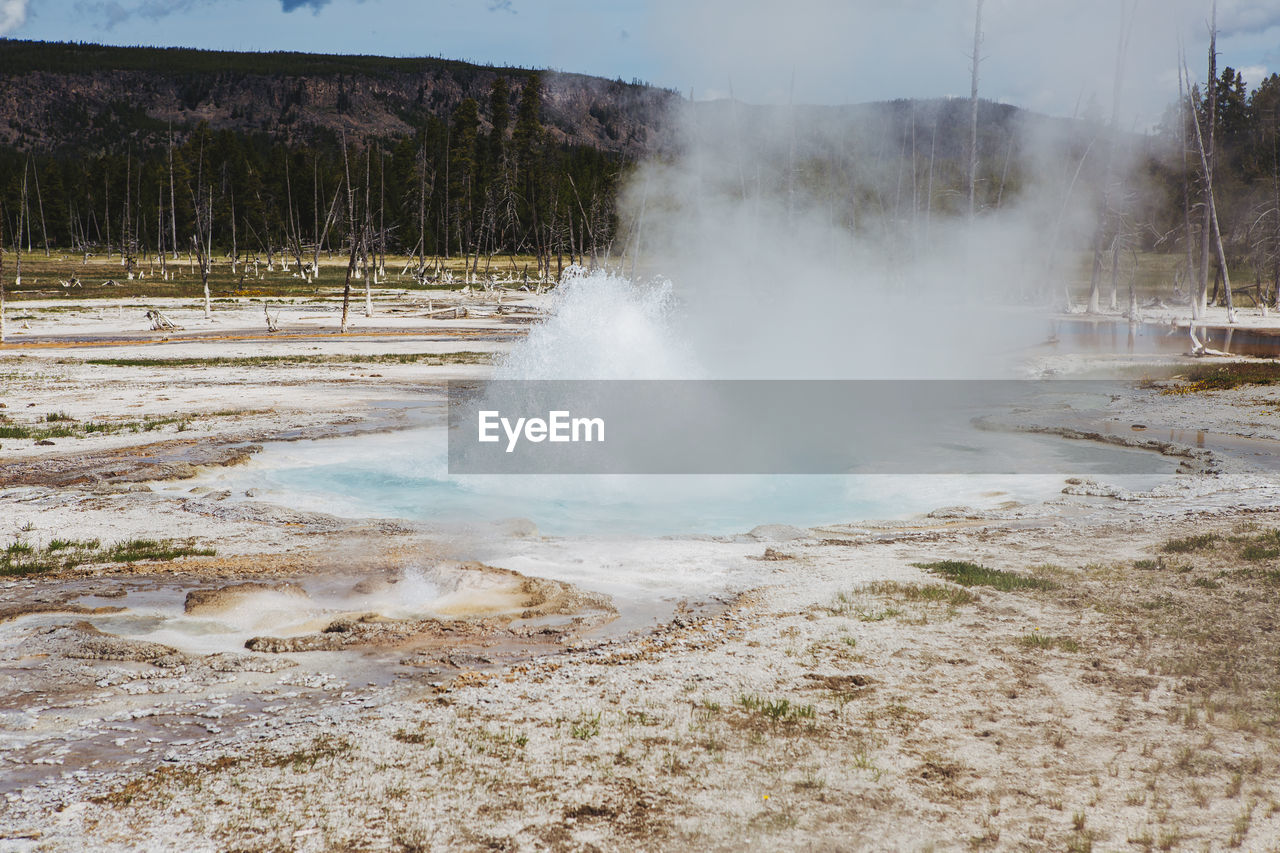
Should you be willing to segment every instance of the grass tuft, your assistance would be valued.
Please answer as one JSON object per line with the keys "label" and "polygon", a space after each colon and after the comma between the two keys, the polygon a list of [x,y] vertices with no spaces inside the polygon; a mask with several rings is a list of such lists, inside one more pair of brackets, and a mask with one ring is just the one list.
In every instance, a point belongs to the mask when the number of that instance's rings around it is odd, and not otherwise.
{"label": "grass tuft", "polygon": [[915,563],[915,567],[940,575],[962,586],[982,586],[1004,591],[1029,590],[1054,590],[1059,588],[1059,584],[1043,578],[1029,577],[1012,572],[988,568],[975,563],[964,561],[947,560],[927,563]]}
{"label": "grass tuft", "polygon": [[573,738],[581,740],[588,740],[598,735],[601,728],[601,714],[598,712],[594,714],[586,714],[585,712],[580,715],[578,720],[572,724],[570,731]]}
{"label": "grass tuft", "polygon": [[1033,649],[1050,650],[1057,649],[1067,652],[1078,652],[1080,648],[1078,642],[1071,638],[1037,633],[1026,634],[1019,639],[1019,643],[1025,647]]}
{"label": "grass tuft", "polygon": [[1207,549],[1212,547],[1219,539],[1218,534],[1206,533],[1168,541],[1161,548],[1162,553],[1188,553]]}
{"label": "grass tuft", "polygon": [[22,576],[73,569],[81,565],[103,563],[129,563],[147,560],[170,560],[186,556],[214,556],[217,552],[211,548],[197,547],[190,541],[180,543],[172,540],[135,539],[122,541],[105,548],[98,539],[84,540],[53,539],[44,547],[38,547],[17,539],[0,551],[0,576]]}
{"label": "grass tuft", "polygon": [[1170,393],[1200,392],[1231,389],[1246,385],[1270,385],[1280,382],[1280,363],[1273,361],[1258,361],[1192,367],[1182,376],[1188,384],[1180,388],[1170,389]]}
{"label": "grass tuft", "polygon": [[939,603],[955,606],[971,604],[977,600],[977,596],[964,589],[959,589],[942,584],[928,584],[906,583],[894,581],[874,581],[858,588],[855,592],[883,595],[910,602]]}
{"label": "grass tuft", "polygon": [[816,709],[812,704],[800,705],[793,705],[788,698],[770,699],[754,694],[744,694],[738,697],[738,704],[746,710],[757,713],[774,722],[792,722],[804,719],[816,719]]}

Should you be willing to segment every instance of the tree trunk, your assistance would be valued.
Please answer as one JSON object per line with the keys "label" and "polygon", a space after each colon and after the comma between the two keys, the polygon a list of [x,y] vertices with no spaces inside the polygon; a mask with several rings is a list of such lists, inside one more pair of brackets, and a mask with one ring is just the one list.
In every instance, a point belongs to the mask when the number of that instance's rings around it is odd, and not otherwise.
{"label": "tree trunk", "polygon": [[33,171],[33,176],[35,180],[35,187],[37,195],[43,244],[44,243],[45,257],[50,257],[50,249],[43,208],[42,197],[38,177],[38,165]]}
{"label": "tree trunk", "polygon": [[1183,76],[1180,71],[1179,78],[1179,139],[1182,153],[1183,171],[1183,185],[1184,219],[1186,254],[1186,279],[1188,286],[1188,297],[1191,308],[1193,321],[1201,319],[1204,312],[1198,296],[1198,289],[1196,284],[1193,241],[1194,237],[1191,216],[1190,169],[1187,160],[1186,117],[1185,108],[1187,102],[1183,84]]}
{"label": "tree trunk", "polygon": [[[1233,324],[1236,320],[1231,294],[1229,274],[1214,200],[1212,150],[1214,97],[1211,83],[1209,102],[1209,116],[1210,140],[1207,149],[1200,127],[1198,109],[1194,113],[1197,142],[1205,181],[1206,209],[1206,225],[1202,242],[1204,254],[1201,260],[1202,280],[1201,300],[1207,292],[1209,256],[1208,238],[1211,233],[1216,245],[1219,266],[1222,274],[1227,305],[1227,322]],[[1214,27],[1211,33],[1210,61],[1211,75],[1216,68],[1215,54],[1216,42],[1216,1],[1214,7]]]}
{"label": "tree trunk", "polygon": [[157,222],[158,226],[157,246],[158,254],[161,266],[161,276],[166,282],[169,280],[163,230],[164,221],[163,196],[163,190],[161,187],[158,191]]}
{"label": "tree trunk", "polygon": [[1211,248],[1210,243],[1212,228],[1212,188],[1215,147],[1216,100],[1216,0],[1213,5],[1213,21],[1208,61],[1207,104],[1207,143],[1200,128],[1199,115],[1196,110],[1196,131],[1205,184],[1205,201],[1202,221],[1201,240],[1201,263],[1199,285],[1199,302],[1203,313],[1207,308],[1208,280]]}
{"label": "tree trunk", "polygon": [[176,234],[176,204],[173,157],[173,151],[172,128],[170,127],[168,154],[168,162],[170,197],[170,206],[171,242],[174,261],[179,260],[178,245]]}
{"label": "tree trunk", "polygon": [[354,190],[351,183],[348,153],[344,134],[342,140],[342,145],[348,202],[348,220],[352,229],[350,235],[351,245],[344,285],[340,329],[341,334],[347,333],[348,325],[351,285],[351,281],[355,268],[358,255],[359,242],[354,229],[355,212],[354,201]]}
{"label": "tree trunk", "polygon": [[4,259],[4,247],[3,230],[4,216],[0,212],[0,346],[5,342],[6,329],[5,324],[5,299],[6,287],[4,279],[3,261]]}
{"label": "tree trunk", "polygon": [[[1115,193],[1115,148],[1118,136],[1119,100],[1122,87],[1124,63],[1127,52],[1130,22],[1126,21],[1127,3],[1121,8],[1121,22],[1113,81],[1113,98],[1111,119],[1108,132],[1103,191],[1103,205],[1095,237],[1093,273],[1091,279],[1088,311],[1095,314],[1098,310],[1102,253],[1107,233],[1113,230],[1113,274],[1109,308],[1114,311],[1117,307],[1117,300],[1114,258],[1117,253],[1123,227],[1123,217],[1114,200],[1117,196],[1123,199],[1123,192]],[[1114,230],[1110,227],[1114,222]]]}
{"label": "tree trunk", "polygon": [[232,189],[229,194],[230,198],[230,214],[232,243],[231,250],[231,269],[233,277],[236,273],[238,264],[238,248],[236,218],[234,199],[234,192]]}
{"label": "tree trunk", "polygon": [[[22,269],[22,254],[21,237],[24,225],[23,216],[23,208],[20,203],[19,216],[16,231],[14,235],[15,263],[15,291],[21,287]],[[22,195],[25,200],[27,186],[25,169],[22,184]]]}
{"label": "tree trunk", "polygon": [[1100,287],[1103,262],[1103,243],[1105,239],[1104,217],[1099,223],[1095,232],[1093,257],[1089,295],[1086,310],[1088,314],[1100,314]]}
{"label": "tree trunk", "polygon": [[1121,245],[1120,235],[1118,233],[1112,243],[1112,258],[1110,290],[1110,310],[1114,312],[1118,309],[1118,286],[1119,264]]}
{"label": "tree trunk", "polygon": [[980,57],[982,34],[981,24],[983,0],[976,0],[973,48],[971,67],[970,141],[969,154],[968,191],[968,216],[972,221],[976,210],[976,190],[978,159],[977,137],[979,104],[978,96]]}

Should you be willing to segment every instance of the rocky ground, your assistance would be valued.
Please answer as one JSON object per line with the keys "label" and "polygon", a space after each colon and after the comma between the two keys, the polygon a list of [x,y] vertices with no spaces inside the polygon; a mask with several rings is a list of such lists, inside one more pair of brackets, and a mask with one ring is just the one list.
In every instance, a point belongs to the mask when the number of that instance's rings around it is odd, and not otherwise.
{"label": "rocky ground", "polygon": [[[252,330],[258,308],[223,306],[207,330],[194,307],[167,306],[186,329],[162,342],[97,304],[30,322],[27,344],[0,350],[5,425],[21,438],[0,438],[0,533],[9,567],[43,561],[41,570],[0,580],[0,850],[818,849],[1280,850],[1280,660],[1274,599],[1280,584],[1280,486],[1274,477],[1274,395],[1265,384],[1173,394],[1187,383],[1153,384],[1080,416],[1090,440],[1157,441],[1192,465],[1154,491],[1136,492],[1100,479],[1063,482],[1063,495],[1040,504],[945,508],[916,519],[799,529],[770,524],[733,537],[620,542],[555,539],[514,521],[488,535],[594,560],[723,567],[723,579],[645,604],[566,581],[459,560],[457,536],[398,520],[352,520],[181,485],[206,466],[238,463],[267,441],[396,428],[414,420],[447,378],[483,375],[489,358],[518,338],[522,321],[477,299],[467,320],[378,320],[389,334],[335,338],[316,325],[274,341]],[[404,608],[400,591],[427,583],[448,603],[427,616]],[[237,632],[193,641],[189,625],[204,619],[234,623]],[[142,622],[150,618],[188,626],[170,642]],[[1034,369],[1073,372],[1077,356],[1057,356]],[[379,310],[405,301],[383,293]],[[1162,370],[1190,363],[1165,356]]]}

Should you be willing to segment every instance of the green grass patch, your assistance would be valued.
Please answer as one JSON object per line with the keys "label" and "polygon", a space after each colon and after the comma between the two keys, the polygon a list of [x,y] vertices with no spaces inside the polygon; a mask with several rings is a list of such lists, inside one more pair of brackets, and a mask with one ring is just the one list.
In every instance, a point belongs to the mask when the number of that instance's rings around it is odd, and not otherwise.
{"label": "green grass patch", "polygon": [[170,560],[186,556],[214,556],[217,552],[211,548],[198,547],[190,540],[179,542],[174,540],[132,539],[105,546],[98,540],[75,540],[55,538],[40,548],[19,539],[9,544],[0,554],[0,576],[23,576],[76,568],[81,565],[105,563],[129,563],[147,560]]}
{"label": "green grass patch", "polygon": [[1240,556],[1244,559],[1250,561],[1261,561],[1274,559],[1280,556],[1280,546],[1266,544],[1255,542],[1244,545],[1240,551]]}
{"label": "green grass patch", "polygon": [[92,550],[100,547],[100,541],[96,539],[83,541],[58,539],[54,538],[45,546],[45,550],[49,552],[53,552],[70,549]]}
{"label": "green grass patch", "polygon": [[858,588],[857,592],[888,596],[902,601],[945,604],[951,606],[959,606],[973,603],[977,600],[977,596],[965,589],[960,589],[942,584],[929,584],[905,583],[894,581],[875,581]]}
{"label": "green grass patch", "polygon": [[[112,435],[122,433],[140,433],[157,431],[166,426],[176,424],[179,432],[190,428],[193,416],[164,416],[148,418],[143,420],[113,421],[108,420],[64,423],[62,416],[56,417],[50,415],[36,425],[22,425],[10,423],[0,423],[0,439],[25,439],[37,441],[54,438],[74,438],[95,435]],[[214,416],[240,414],[248,414],[252,412],[217,412],[208,414]],[[57,421],[56,426],[43,426],[50,419]]]}
{"label": "green grass patch", "polygon": [[1163,553],[1188,553],[1207,549],[1212,547],[1218,542],[1219,538],[1217,534],[1207,533],[1167,541],[1160,549]]}
{"label": "green grass patch", "polygon": [[1019,644],[1027,648],[1045,650],[1059,650],[1067,652],[1079,652],[1080,646],[1074,639],[1035,632],[1019,638]]}
{"label": "green grass patch", "polygon": [[1000,591],[1039,590],[1045,591],[1058,589],[1060,585],[1044,578],[1030,577],[1011,572],[989,568],[975,563],[964,561],[947,560],[927,563],[915,563],[915,567],[940,575],[953,582],[966,587],[980,586],[993,588]]}
{"label": "green grass patch", "polygon": [[29,426],[7,423],[9,424],[0,424],[0,439],[26,439],[38,441],[46,439],[72,437],[78,433],[77,427],[60,424],[55,426],[48,427],[42,426]]}
{"label": "green grass patch", "polygon": [[601,727],[601,713],[589,714],[582,713],[576,722],[571,725],[570,733],[575,739],[588,740],[598,735]]}
{"label": "green grass patch", "polygon": [[775,722],[788,722],[816,718],[816,709],[812,704],[796,705],[786,698],[776,699],[770,699],[754,694],[743,694],[738,699],[738,704],[747,711],[757,713]]}
{"label": "green grass patch", "polygon": [[170,560],[186,556],[215,556],[216,550],[209,548],[197,548],[190,545],[177,543],[173,540],[134,539],[115,544],[106,550],[106,559],[111,562],[134,562],[148,560]]}
{"label": "green grass patch", "polygon": [[1197,366],[1188,370],[1183,376],[1187,384],[1178,388],[1170,389],[1170,393],[1226,390],[1247,385],[1270,385],[1280,382],[1280,361],[1268,360],[1263,361]]}

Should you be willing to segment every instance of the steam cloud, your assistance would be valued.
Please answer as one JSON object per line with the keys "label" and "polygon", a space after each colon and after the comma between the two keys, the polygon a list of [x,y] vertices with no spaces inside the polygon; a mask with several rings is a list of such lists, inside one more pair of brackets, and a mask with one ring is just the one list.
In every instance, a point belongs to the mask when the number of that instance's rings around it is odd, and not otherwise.
{"label": "steam cloud", "polygon": [[27,5],[27,0],[0,0],[0,36],[5,36],[23,25],[26,19]]}
{"label": "steam cloud", "polygon": [[[1062,304],[1071,261],[1096,224],[1092,186],[1103,149],[1090,143],[1098,125],[1028,117],[982,145],[986,167],[979,213],[970,223],[956,187],[963,185],[964,157],[955,101],[939,100],[883,107],[755,107],[732,101],[687,103],[663,157],[642,164],[622,192],[616,252],[623,251],[622,278],[593,275],[566,288],[552,320],[538,328],[498,373],[509,378],[685,378],[768,379],[990,378],[1010,375],[1015,353],[1042,342],[1049,330],[1042,308]],[[784,62],[803,57],[806,43],[775,32],[772,42]],[[736,20],[743,32],[764,32],[777,15],[770,8],[748,21]],[[754,61],[756,40],[744,39],[739,46],[720,45],[727,57]],[[658,283],[650,289],[627,286],[638,256],[637,278]],[[937,170],[930,165],[935,129],[941,126]],[[825,60],[833,72],[845,60],[834,53]],[[1085,166],[1085,178],[1076,183],[1077,163]]]}
{"label": "steam cloud", "polygon": [[[1060,296],[1048,243],[1059,240],[1059,263],[1092,221],[1088,211],[1066,193],[1061,168],[1071,141],[1041,122],[1016,129],[1012,149],[1023,163],[1024,185],[970,223],[912,198],[925,192],[926,168],[917,165],[914,191],[910,163],[900,157],[874,157],[875,151],[908,145],[909,126],[884,115],[867,115],[851,123],[826,110],[757,110],[731,105],[695,105],[685,117],[679,156],[643,166],[623,195],[623,215],[639,235],[641,267],[671,278],[674,288],[673,337],[691,343],[695,373],[716,378],[965,378],[1007,375],[1011,351],[1040,341],[1047,330],[1034,311],[998,308],[1016,301],[1042,304]],[[917,137],[922,140],[933,119],[924,103],[917,118]],[[824,161],[831,164],[823,179],[799,165]],[[651,348],[637,357],[652,360]]]}
{"label": "steam cloud", "polygon": [[[735,96],[750,102],[787,103],[793,91],[797,102],[852,103],[899,97],[965,96],[969,92],[968,60],[974,24],[974,0],[905,0],[896,4],[870,0],[797,0],[784,4],[762,0],[653,0],[652,24],[637,22],[643,42],[652,43],[668,65],[666,78],[694,85],[699,99]],[[1062,117],[1096,99],[1101,113],[1109,116],[1118,37],[1124,9],[1134,22],[1126,63],[1122,112],[1133,130],[1157,124],[1166,105],[1177,98],[1177,44],[1182,40],[1192,60],[1205,57],[1211,0],[1035,0],[986,0],[983,10],[984,37],[981,96]],[[1242,65],[1230,42],[1256,40],[1280,26],[1280,5],[1274,0],[1218,0],[1221,64]]]}

